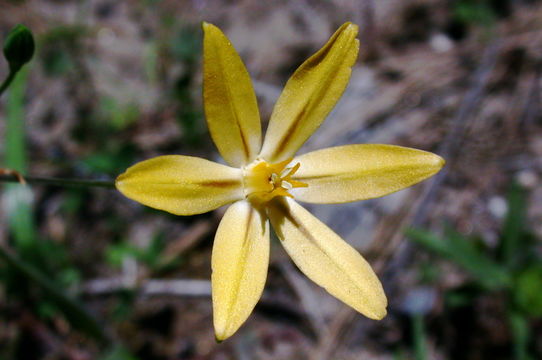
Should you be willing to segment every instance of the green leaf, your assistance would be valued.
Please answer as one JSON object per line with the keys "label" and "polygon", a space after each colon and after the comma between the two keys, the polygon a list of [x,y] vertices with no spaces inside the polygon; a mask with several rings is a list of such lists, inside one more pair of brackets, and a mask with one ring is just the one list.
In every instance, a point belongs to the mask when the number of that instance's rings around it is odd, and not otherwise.
{"label": "green leaf", "polygon": [[134,161],[134,154],[135,150],[134,147],[129,144],[116,145],[106,146],[103,150],[94,152],[94,153],[80,160],[80,161],[84,166],[86,171],[93,173],[118,174],[131,165]]}
{"label": "green leaf", "polygon": [[453,262],[466,271],[482,286],[488,289],[495,289],[504,288],[508,286],[510,282],[510,275],[481,250],[476,247],[473,239],[469,239],[450,229],[447,230],[446,235],[444,239],[426,230],[410,228],[405,232],[413,241],[431,251]]}
{"label": "green leaf", "polygon": [[118,101],[114,98],[109,96],[101,96],[99,104],[99,110],[102,119],[107,119],[107,128],[116,131],[124,129],[135,122],[141,114],[136,104],[130,103],[123,103]]}
{"label": "green leaf", "polygon": [[39,286],[64,315],[71,325],[85,333],[105,345],[109,345],[110,341],[101,327],[97,322],[84,308],[78,301],[65,294],[53,283],[48,279],[37,269],[30,264],[24,262],[16,256],[10,253],[2,247],[0,247],[0,259],[5,261],[7,264],[20,273],[30,281]]}
{"label": "green leaf", "polygon": [[124,259],[128,257],[136,257],[138,249],[134,246],[125,242],[121,242],[123,243],[109,245],[106,250],[106,258],[109,263],[114,266],[119,267],[121,266]]}
{"label": "green leaf", "polygon": [[[7,100],[6,113],[5,146],[5,167],[24,173],[27,167],[27,161],[25,135],[25,122],[24,99],[27,76],[27,70],[23,69],[15,79],[10,89]],[[22,252],[31,251],[35,240],[35,230],[33,214],[33,195],[30,188],[19,184],[9,184],[5,186],[6,190],[4,194],[6,200],[8,216],[8,227],[13,236],[17,249]]]}
{"label": "green leaf", "polygon": [[107,352],[101,357],[100,356],[99,360],[137,360],[137,358],[131,355],[125,348],[118,346]]}
{"label": "green leaf", "polygon": [[454,308],[460,308],[465,307],[471,305],[476,298],[481,295],[483,289],[480,288],[480,286],[471,282],[445,292],[444,295],[444,302],[447,307]]}
{"label": "green leaf", "polygon": [[475,25],[482,25],[488,27],[494,25],[496,18],[496,14],[487,1],[473,0],[462,0],[454,2],[453,10],[453,14],[456,19],[462,22],[469,23]]}
{"label": "green leaf", "polygon": [[187,62],[196,62],[200,57],[202,50],[202,38],[199,25],[198,27],[184,27],[180,29],[172,39],[170,46],[171,46],[171,52],[176,60]]}
{"label": "green leaf", "polygon": [[508,209],[502,230],[501,236],[501,240],[499,248],[499,255],[502,260],[508,267],[512,267],[519,261],[521,256],[529,245],[525,241],[527,240],[526,231],[524,227],[524,220],[526,216],[526,198],[525,191],[517,184],[513,184],[508,194]]}
{"label": "green leaf", "polygon": [[519,274],[516,279],[513,293],[515,302],[520,311],[531,317],[542,317],[542,292],[540,288],[542,283],[542,266],[538,265],[531,266]]}
{"label": "green leaf", "polygon": [[41,36],[40,49],[40,58],[45,74],[49,76],[62,76],[74,70],[79,64],[76,60],[81,53],[83,38],[89,34],[88,30],[85,26],[71,25],[62,25],[49,30]]}
{"label": "green leaf", "polygon": [[[126,242],[121,242],[117,244],[111,244],[106,250],[106,257],[108,262],[113,266],[120,267],[124,259],[129,257],[133,258],[149,267],[153,271],[157,272],[168,268],[171,264],[164,261],[162,254],[165,244],[162,234],[156,234],[146,248],[138,247]],[[175,259],[175,264],[178,264],[178,259]]]}
{"label": "green leaf", "polygon": [[412,338],[414,347],[415,359],[418,360],[424,360],[428,359],[427,352],[427,342],[425,330],[424,321],[423,315],[417,314],[411,317],[412,326]]}
{"label": "green leaf", "polygon": [[530,333],[529,325],[526,318],[521,315],[513,312],[509,314],[509,320],[510,328],[512,333],[514,350],[514,360],[529,360],[530,358],[528,355],[528,345],[529,341]]}

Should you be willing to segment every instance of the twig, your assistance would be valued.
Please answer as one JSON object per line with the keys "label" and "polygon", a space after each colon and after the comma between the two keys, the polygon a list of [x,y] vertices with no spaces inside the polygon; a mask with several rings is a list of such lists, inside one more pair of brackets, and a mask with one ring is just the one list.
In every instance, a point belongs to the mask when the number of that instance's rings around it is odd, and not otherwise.
{"label": "twig", "polygon": [[22,184],[27,183],[31,185],[38,184],[65,187],[67,186],[72,187],[94,187],[115,188],[115,184],[114,181],[108,180],[97,180],[75,179],[33,176],[23,176],[19,173],[9,169],[1,169],[0,176],[0,182],[18,182]]}
{"label": "twig", "polygon": [[542,71],[542,63],[537,64],[535,69],[535,73],[532,79],[524,109],[523,113],[520,117],[518,125],[522,135],[528,131],[529,127],[533,125],[535,122],[536,117],[540,114],[540,101],[541,99],[540,94],[541,90],[540,86]]}
{"label": "twig", "polygon": [[[439,189],[448,175],[450,165],[458,156],[465,133],[467,129],[467,122],[480,104],[484,90],[487,85],[491,73],[496,63],[497,55],[500,48],[500,42],[493,42],[485,50],[479,66],[473,76],[472,85],[466,94],[455,116],[452,120],[452,128],[441,144],[438,153],[447,160],[448,164],[436,175],[427,181],[426,185],[423,192],[419,198],[418,204],[413,210],[411,226],[420,226],[425,222],[429,210],[434,201]],[[409,247],[409,243],[404,241],[404,235],[399,231],[397,234],[398,240],[396,250],[396,255],[386,265],[386,269],[384,275],[384,280],[393,274],[410,258],[411,252]]]}
{"label": "twig", "polygon": [[81,294],[93,296],[102,295],[109,295],[123,291],[131,290],[136,291],[143,296],[169,296],[192,297],[211,297],[211,285],[209,280],[192,280],[188,279],[178,280],[159,280],[153,279],[145,281],[139,284],[127,283],[125,277],[118,277],[116,278],[107,278],[90,280],[83,284],[80,290]]}
{"label": "twig", "polygon": [[26,182],[24,178],[21,173],[15,170],[11,169],[0,168],[0,176],[7,176],[15,178],[15,181],[19,182],[22,185],[26,185]]}
{"label": "twig", "polygon": [[438,189],[448,174],[450,166],[449,165],[457,156],[461,146],[467,127],[467,120],[471,119],[472,115],[480,104],[484,90],[489,80],[489,77],[496,63],[498,53],[500,46],[500,42],[494,42],[486,48],[480,64],[474,75],[474,80],[471,87],[465,96],[456,115],[452,120],[452,128],[441,144],[438,153],[448,161],[448,166],[445,166],[439,173],[429,180],[421,199],[423,199],[417,209],[412,222],[412,226],[420,226],[425,220],[430,206],[433,202]]}
{"label": "twig", "polygon": [[202,239],[214,229],[215,229],[220,219],[215,216],[210,222],[208,219],[199,221],[193,225],[179,238],[170,243],[163,251],[163,263],[169,263],[198,244]]}
{"label": "twig", "polygon": [[299,274],[294,268],[290,261],[282,261],[277,264],[294,291],[296,292],[301,303],[301,305],[304,310],[304,315],[308,320],[313,329],[314,333],[317,334],[319,339],[327,337],[328,330],[323,315],[315,301],[316,298],[314,293],[307,282],[307,280],[301,276]]}
{"label": "twig", "polygon": [[[444,140],[438,152],[443,157],[450,162],[458,155],[463,136],[467,128],[466,124],[480,103],[480,99],[487,84],[491,73],[495,65],[500,43],[495,42],[489,45],[484,53],[481,63],[474,75],[473,84],[465,96],[461,105],[453,120],[453,127]],[[339,312],[329,327],[329,333],[326,339],[323,339],[313,353],[312,360],[322,360],[332,358],[333,353],[338,349],[341,340],[341,336],[356,318],[356,311],[346,307]],[[399,223],[403,225],[406,219],[412,219],[412,224],[419,225],[423,223],[439,188],[448,174],[447,166],[426,183],[425,190],[416,206],[412,206],[412,211],[408,211]],[[402,232],[396,231],[397,240],[390,242],[396,245],[396,254],[401,254],[400,259],[397,255],[386,261],[376,260],[375,272],[380,272],[384,269],[383,282],[386,283],[386,276],[402,265],[408,257],[409,252],[404,241]],[[382,255],[385,259],[389,252]]]}
{"label": "twig", "polygon": [[24,276],[30,281],[44,290],[48,297],[55,302],[62,312],[71,323],[82,331],[98,340],[102,345],[107,346],[112,345],[112,340],[98,321],[74,298],[68,295],[34,266],[23,261],[15,254],[5,247],[0,246],[0,261],[10,266]]}
{"label": "twig", "polygon": [[360,36],[360,40],[364,46],[360,48],[362,49],[360,59],[368,61],[374,60],[378,56],[376,32],[376,27],[374,19],[375,17],[375,9],[374,0],[365,0],[362,4],[361,16],[363,25]]}
{"label": "twig", "polygon": [[[207,280],[192,280],[188,279],[166,280],[149,279],[135,284],[127,282],[125,278],[121,277],[115,278],[100,278],[87,281],[79,288],[79,295],[90,297],[95,296],[106,296],[115,294],[124,291],[134,291],[137,296],[142,297],[168,297],[191,298],[211,298],[211,282]],[[268,312],[285,314],[295,322],[301,319],[306,319],[306,314],[299,311],[298,306],[292,306],[276,300],[277,299],[265,290],[255,310],[264,313]],[[308,330],[313,331],[312,327]]]}
{"label": "twig", "polygon": [[56,358],[62,356],[65,358],[72,360],[91,360],[91,355],[77,348],[72,344],[64,339],[62,339],[56,334],[41,320],[36,318],[34,314],[27,309],[23,311],[19,318],[21,328],[26,328],[43,343],[46,344],[49,349],[47,356],[50,358]]}

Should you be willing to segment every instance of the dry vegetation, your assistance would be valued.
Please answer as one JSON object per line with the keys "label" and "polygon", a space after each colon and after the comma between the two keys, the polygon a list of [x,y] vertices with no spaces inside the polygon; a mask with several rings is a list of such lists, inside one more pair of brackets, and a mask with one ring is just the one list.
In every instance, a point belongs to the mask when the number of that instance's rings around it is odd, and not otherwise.
{"label": "dry vegetation", "polygon": [[[108,189],[66,189],[42,186],[32,187],[36,238],[56,244],[67,254],[57,274],[75,274],[71,281],[50,278],[82,301],[101,322],[107,333],[138,359],[325,359],[408,359],[414,357],[408,304],[413,297],[427,303],[424,309],[428,359],[511,359],[511,342],[502,297],[481,296],[466,313],[450,313],[443,302],[446,291],[466,283],[469,277],[454,265],[428,253],[405,238],[403,229],[412,224],[439,232],[445,222],[464,234],[477,234],[490,249],[496,246],[507,205],[505,196],[512,181],[521,184],[529,194],[527,217],[540,253],[542,231],[542,114],[540,89],[542,85],[542,3],[538,1],[462,1],[467,11],[451,0],[377,0],[229,1],[224,0],[160,1],[104,1],[0,0],[0,33],[5,34],[14,24],[23,22],[35,32],[39,46],[26,84],[25,115],[28,173],[36,175],[112,179],[132,163],[161,154],[189,154],[217,159],[201,111],[201,20],[218,24],[228,35],[243,58],[254,80],[265,123],[285,81],[299,63],[321,46],[336,27],[347,20],[360,24],[362,51],[343,99],[302,151],[348,143],[385,143],[409,146],[439,153],[448,161],[444,172],[429,181],[385,198],[338,206],[310,206],[312,211],[363,253],[381,276],[390,301],[389,316],[378,323],[354,313],[300,275],[276,241],[272,245],[270,271],[264,295],[251,318],[233,338],[221,344],[214,343],[209,282],[212,239],[221,214],[214,213],[182,218],[150,210]],[[58,311],[39,307],[40,295],[30,294],[13,296],[8,287],[0,292],[0,359],[97,359],[101,346],[75,329]],[[0,245],[13,243],[9,230],[8,205],[0,209]],[[0,103],[0,136],[4,137],[7,99]],[[532,338],[542,337],[542,322],[531,320]],[[439,271],[438,282],[422,280],[427,272]],[[532,344],[531,353],[542,357],[541,344]],[[106,359],[131,359],[119,352]],[[2,58],[0,65],[1,79],[7,69]],[[0,140],[0,152],[9,151]],[[54,265],[56,252],[49,253]]]}

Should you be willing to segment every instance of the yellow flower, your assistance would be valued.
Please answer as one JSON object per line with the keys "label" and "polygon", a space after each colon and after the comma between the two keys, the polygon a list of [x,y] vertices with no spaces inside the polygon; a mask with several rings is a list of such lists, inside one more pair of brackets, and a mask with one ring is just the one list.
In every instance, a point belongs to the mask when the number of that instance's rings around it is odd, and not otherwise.
{"label": "yellow flower", "polygon": [[247,70],[229,40],[217,27],[204,22],[204,71],[203,94],[206,117],[212,139],[229,166],[194,157],[178,155],[161,156],[135,164],[117,178],[116,186],[124,195],[145,205],[180,215],[200,214],[231,203],[217,229],[212,254],[212,295],[215,333],[218,340],[224,340],[236,332],[249,316],[260,297],[265,284],[269,259],[269,221],[286,250],[301,271],[335,297],[371,319],[382,319],[386,314],[387,301],[381,284],[370,266],[361,255],[299,204],[295,200],[312,203],[341,203],[379,197],[410,186],[435,174],[444,164],[443,158],[428,152],[391,145],[349,145],[334,147],[295,156],[296,152],[320,125],[339,99],[347,85],[359,48],[358,27],[350,23],[343,24],[321,49],[301,65],[288,81],[273,111],[263,145],[257,101]]}

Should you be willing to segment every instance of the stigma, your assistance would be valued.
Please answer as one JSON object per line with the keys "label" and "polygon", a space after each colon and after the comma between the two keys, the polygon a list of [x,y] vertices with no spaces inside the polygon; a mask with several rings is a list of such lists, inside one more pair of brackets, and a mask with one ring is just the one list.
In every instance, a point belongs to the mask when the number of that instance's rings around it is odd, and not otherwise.
{"label": "stigma", "polygon": [[293,198],[293,196],[289,191],[295,188],[309,186],[305,183],[294,180],[290,177],[296,173],[300,166],[300,163],[289,166],[293,159],[288,159],[278,163],[272,164],[260,159],[258,159],[253,162],[244,168],[243,172],[245,197],[253,204],[260,205],[265,203],[278,196],[284,196]]}

